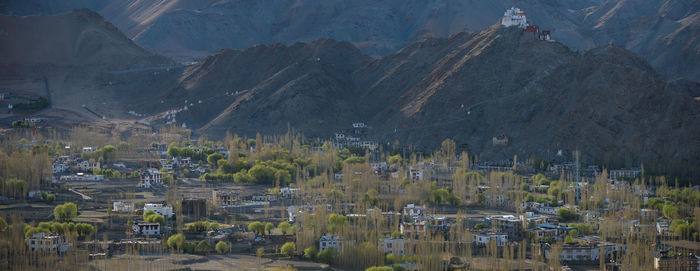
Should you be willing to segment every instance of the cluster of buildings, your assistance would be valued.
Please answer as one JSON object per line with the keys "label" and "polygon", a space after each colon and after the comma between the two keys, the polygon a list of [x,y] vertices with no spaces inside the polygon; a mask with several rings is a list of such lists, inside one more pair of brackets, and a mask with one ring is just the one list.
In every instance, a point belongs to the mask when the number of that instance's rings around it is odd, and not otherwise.
{"label": "cluster of buildings", "polygon": [[368,149],[374,151],[378,148],[378,144],[376,141],[363,139],[368,133],[369,126],[362,122],[357,122],[352,124],[352,128],[339,131],[335,134],[335,138],[334,147],[338,149],[342,149],[348,146],[359,147]]}
{"label": "cluster of buildings", "polygon": [[515,7],[511,7],[510,9],[506,10],[501,20],[501,25],[505,27],[517,27],[523,29],[527,33],[532,33],[534,38],[541,41],[553,41],[551,38],[551,31],[547,30],[541,30],[535,25],[530,25],[527,19],[525,12],[519,8]]}
{"label": "cluster of buildings", "polygon": [[[60,155],[53,157],[52,166],[53,182],[62,181],[100,181],[104,180],[104,176],[98,175],[91,175],[93,172],[101,170],[101,164],[99,161],[95,161],[91,159],[83,159],[77,154],[73,155]],[[85,147],[91,149],[93,147]]]}

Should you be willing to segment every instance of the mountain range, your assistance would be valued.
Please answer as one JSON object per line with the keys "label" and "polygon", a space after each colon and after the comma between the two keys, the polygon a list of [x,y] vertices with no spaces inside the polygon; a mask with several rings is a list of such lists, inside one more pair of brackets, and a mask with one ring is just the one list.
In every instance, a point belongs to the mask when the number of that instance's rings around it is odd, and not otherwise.
{"label": "mountain range", "polygon": [[[4,35],[0,35],[2,82],[30,78],[45,78],[51,86],[54,107],[86,115],[85,106],[103,118],[97,122],[125,123],[137,121],[158,126],[168,123],[186,126],[199,134],[221,138],[227,131],[244,135],[284,133],[290,126],[310,137],[330,138],[336,130],[347,128],[352,122],[366,122],[370,127],[369,138],[384,144],[410,144],[422,150],[435,149],[444,138],[453,138],[461,148],[484,159],[511,158],[514,154],[547,157],[558,150],[582,150],[584,160],[615,167],[644,164],[648,171],[673,173],[679,176],[700,176],[695,166],[700,164],[700,84],[686,79],[667,79],[643,58],[618,45],[606,44],[583,51],[574,50],[560,42],[542,41],[522,29],[494,24],[478,31],[454,34],[448,37],[423,39],[385,56],[370,56],[349,42],[321,38],[305,43],[258,45],[242,50],[224,49],[193,64],[184,66],[139,47],[98,14],[86,9],[56,15],[0,16]],[[506,145],[494,145],[491,138],[502,135],[509,139]]]}
{"label": "mountain range", "polygon": [[574,50],[582,51],[611,42],[638,54],[669,79],[683,77],[700,82],[700,44],[697,39],[700,25],[700,2],[692,0],[536,0],[529,1],[513,0],[478,1],[474,0],[351,0],[310,1],[294,0],[254,1],[240,0],[128,0],[122,1],[90,0],[10,0],[0,5],[0,13],[18,15],[63,13],[76,8],[88,8],[96,11],[113,23],[140,46],[179,61],[199,60],[224,48],[244,49],[260,44],[309,42],[322,37],[349,42],[369,55],[389,55],[410,44],[428,37],[446,37],[463,32],[475,32],[494,24],[508,7],[517,6],[526,11],[530,23],[552,31],[554,38]]}

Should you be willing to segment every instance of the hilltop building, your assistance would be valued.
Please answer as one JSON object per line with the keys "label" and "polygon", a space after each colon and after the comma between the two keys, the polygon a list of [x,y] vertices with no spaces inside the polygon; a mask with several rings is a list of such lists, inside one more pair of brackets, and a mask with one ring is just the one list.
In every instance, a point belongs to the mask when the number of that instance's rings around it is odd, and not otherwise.
{"label": "hilltop building", "polygon": [[501,20],[501,25],[506,27],[515,26],[523,29],[527,28],[528,25],[526,17],[526,13],[519,8],[515,7],[511,7],[510,9],[506,10]]}

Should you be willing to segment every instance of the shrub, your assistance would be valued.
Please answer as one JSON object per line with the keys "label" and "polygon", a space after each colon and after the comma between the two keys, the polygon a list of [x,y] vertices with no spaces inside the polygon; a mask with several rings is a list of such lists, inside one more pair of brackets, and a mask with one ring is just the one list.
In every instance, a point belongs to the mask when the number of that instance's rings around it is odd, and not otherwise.
{"label": "shrub", "polygon": [[304,250],[304,258],[309,259],[313,259],[315,258],[317,253],[317,249],[313,246],[312,246],[305,249]]}
{"label": "shrub", "polygon": [[228,244],[222,241],[219,241],[216,245],[215,247],[217,252],[220,254],[222,254],[226,253],[229,249],[229,248]]}
{"label": "shrub", "polygon": [[58,221],[69,221],[76,217],[77,217],[77,205],[73,203],[69,202],[62,205],[59,205],[54,208],[54,218]]}
{"label": "shrub", "polygon": [[563,222],[575,220],[577,219],[578,215],[574,212],[566,208],[560,208],[558,211],[559,220]]}
{"label": "shrub", "polygon": [[295,254],[296,250],[296,247],[294,243],[292,242],[286,242],[281,248],[281,253],[291,258]]}
{"label": "shrub", "polygon": [[336,254],[336,252],[334,248],[327,248],[317,254],[317,259],[322,262],[328,264],[332,264],[334,261]]}
{"label": "shrub", "polygon": [[180,250],[183,248],[183,242],[184,244],[186,238],[185,237],[183,234],[175,234],[177,235],[170,236],[167,241],[167,244],[171,249]]}
{"label": "shrub", "polygon": [[197,245],[195,250],[197,254],[200,254],[205,255],[212,251],[212,247],[210,242],[206,240],[201,240]]}
{"label": "shrub", "polygon": [[287,222],[281,222],[280,224],[279,222],[278,229],[283,233],[281,234],[286,235],[291,229],[291,225]]}

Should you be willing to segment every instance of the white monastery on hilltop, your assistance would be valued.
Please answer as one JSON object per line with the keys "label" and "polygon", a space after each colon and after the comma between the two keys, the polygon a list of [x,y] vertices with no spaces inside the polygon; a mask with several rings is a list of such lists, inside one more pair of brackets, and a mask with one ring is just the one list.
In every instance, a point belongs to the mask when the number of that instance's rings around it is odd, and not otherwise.
{"label": "white monastery on hilltop", "polygon": [[506,10],[502,19],[501,24],[506,27],[515,26],[525,29],[528,25],[525,12],[519,8],[515,7],[511,7],[510,9]]}

